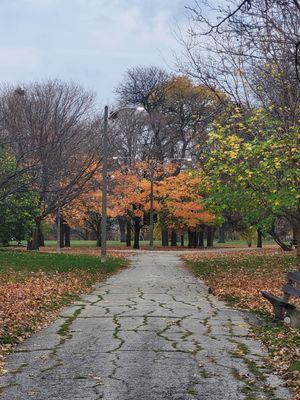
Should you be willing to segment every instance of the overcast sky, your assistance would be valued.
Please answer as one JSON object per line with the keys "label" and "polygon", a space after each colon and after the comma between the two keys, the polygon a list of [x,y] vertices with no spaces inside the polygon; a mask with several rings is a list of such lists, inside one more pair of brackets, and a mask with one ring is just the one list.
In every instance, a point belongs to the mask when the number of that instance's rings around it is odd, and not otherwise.
{"label": "overcast sky", "polygon": [[177,23],[183,28],[187,20],[184,6],[192,0],[0,0],[0,80],[13,83],[56,77],[78,82],[88,89],[93,89],[98,95],[99,102],[113,101],[113,91],[126,69],[131,66],[157,64],[165,67],[172,66],[174,62],[172,52],[179,50],[179,46],[172,32]]}

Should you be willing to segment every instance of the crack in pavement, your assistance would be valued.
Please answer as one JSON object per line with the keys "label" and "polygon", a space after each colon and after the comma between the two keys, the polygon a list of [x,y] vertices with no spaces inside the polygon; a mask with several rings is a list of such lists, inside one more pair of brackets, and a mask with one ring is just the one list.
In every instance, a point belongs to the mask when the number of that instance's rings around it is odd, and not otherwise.
{"label": "crack in pavement", "polygon": [[113,321],[115,325],[115,329],[113,333],[113,337],[118,340],[120,341],[119,345],[112,349],[107,351],[107,353],[112,353],[117,351],[121,349],[121,348],[125,342],[124,339],[123,339],[119,337],[119,333],[121,329],[121,325],[118,319],[118,315],[114,315],[113,320]]}
{"label": "crack in pavement", "polygon": [[263,362],[264,352],[260,345],[250,336],[243,314],[229,308],[209,294],[206,287],[186,269],[182,268],[182,263],[175,252],[142,252],[132,258],[132,266],[97,286],[93,292],[82,297],[62,312],[61,319],[35,335],[25,342],[8,358],[6,368],[8,372],[0,378],[0,391],[2,400],[69,400],[73,399],[92,400],[166,400],[245,400],[258,399],[287,400],[290,395],[279,378],[270,372]]}
{"label": "crack in pavement", "polygon": [[115,357],[112,361],[112,363],[114,367],[112,372],[109,376],[108,374],[108,378],[122,383],[126,388],[126,392],[129,393],[130,391],[130,387],[129,383],[125,380],[121,378],[117,378],[117,374],[118,370],[123,368],[122,365],[120,365],[118,364],[119,356],[116,352]]}

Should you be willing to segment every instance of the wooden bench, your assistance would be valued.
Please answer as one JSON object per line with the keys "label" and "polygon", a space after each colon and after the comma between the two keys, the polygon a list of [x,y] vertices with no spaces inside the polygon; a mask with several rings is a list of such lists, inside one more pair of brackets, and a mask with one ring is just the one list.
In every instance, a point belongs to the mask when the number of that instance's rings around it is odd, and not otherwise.
{"label": "wooden bench", "polygon": [[[295,315],[299,311],[294,304],[289,303],[290,297],[300,298],[300,289],[296,286],[300,284],[300,271],[292,271],[288,273],[287,278],[287,282],[282,289],[283,293],[283,297],[281,298],[271,294],[263,290],[261,293],[263,297],[270,301],[273,306],[274,310],[275,318],[282,321],[285,317],[292,317],[293,315],[297,317],[296,319],[298,320],[298,316]],[[295,323],[298,324],[298,322]]]}

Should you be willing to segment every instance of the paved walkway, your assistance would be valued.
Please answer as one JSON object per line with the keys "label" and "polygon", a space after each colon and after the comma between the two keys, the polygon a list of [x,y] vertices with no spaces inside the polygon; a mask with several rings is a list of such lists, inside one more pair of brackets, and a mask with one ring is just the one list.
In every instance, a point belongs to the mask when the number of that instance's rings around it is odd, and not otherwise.
{"label": "paved walkway", "polygon": [[177,400],[231,400],[288,399],[288,393],[277,376],[270,373],[264,366],[263,352],[258,342],[249,337],[248,327],[242,314],[227,307],[210,295],[202,284],[181,266],[176,252],[142,252],[133,258],[133,266],[112,277],[91,294],[84,296],[74,305],[65,309],[60,318],[48,328],[34,335],[22,345],[9,357],[6,368],[9,372],[0,378],[1,400],[67,400],[71,399],[86,400],[160,400],[164,399]]}

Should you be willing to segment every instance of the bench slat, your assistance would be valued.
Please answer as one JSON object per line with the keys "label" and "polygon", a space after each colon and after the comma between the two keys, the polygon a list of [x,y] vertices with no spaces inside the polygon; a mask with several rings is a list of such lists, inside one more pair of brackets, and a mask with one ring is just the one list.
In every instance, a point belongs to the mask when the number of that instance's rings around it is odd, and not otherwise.
{"label": "bench slat", "polygon": [[288,279],[294,282],[300,283],[300,272],[296,271],[290,271],[292,272],[288,272]]}
{"label": "bench slat", "polygon": [[295,297],[300,298],[300,289],[295,288],[292,286],[287,284],[283,286],[283,292],[286,293],[290,294],[290,295]]}
{"label": "bench slat", "polygon": [[291,306],[290,303],[287,302],[283,300],[283,299],[271,294],[271,293],[265,291],[261,291],[261,295],[273,304],[277,304],[284,307],[287,307]]}

